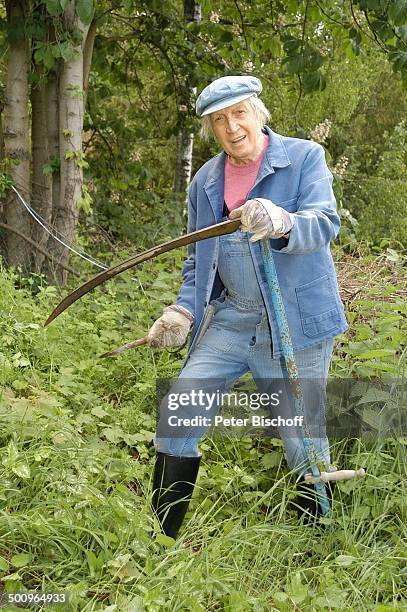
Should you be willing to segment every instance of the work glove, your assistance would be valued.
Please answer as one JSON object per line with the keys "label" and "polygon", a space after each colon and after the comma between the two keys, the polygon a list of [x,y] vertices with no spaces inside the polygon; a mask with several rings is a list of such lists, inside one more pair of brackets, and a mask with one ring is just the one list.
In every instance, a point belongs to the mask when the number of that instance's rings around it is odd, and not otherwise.
{"label": "work glove", "polygon": [[242,206],[231,211],[229,215],[229,219],[241,219],[241,230],[253,234],[250,239],[253,242],[267,238],[278,238],[285,236],[289,233],[293,225],[295,217],[280,207],[276,205],[270,200],[262,198],[250,199]]}
{"label": "work glove", "polygon": [[160,348],[177,346],[182,345],[186,342],[190,327],[194,319],[193,315],[186,309],[178,305],[172,305],[164,309],[163,314],[160,318],[156,320],[150,329],[147,336],[148,343],[151,347]]}

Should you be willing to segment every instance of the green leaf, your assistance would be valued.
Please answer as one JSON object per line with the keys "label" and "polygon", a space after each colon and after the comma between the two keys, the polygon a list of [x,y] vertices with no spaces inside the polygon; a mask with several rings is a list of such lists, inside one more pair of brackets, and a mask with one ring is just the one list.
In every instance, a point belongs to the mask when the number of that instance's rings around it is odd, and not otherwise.
{"label": "green leaf", "polygon": [[73,46],[70,42],[66,41],[65,41],[60,44],[58,48],[59,50],[59,54],[65,62],[72,60],[74,57],[76,52]]}
{"label": "green leaf", "polygon": [[362,520],[368,518],[370,514],[370,506],[361,505],[355,507],[352,513],[352,518]]}
{"label": "green leaf", "polygon": [[234,37],[233,33],[228,30],[224,30],[220,38],[221,42],[229,42],[233,41]]}
{"label": "green leaf", "polygon": [[12,387],[17,390],[22,390],[26,388],[27,386],[27,385],[26,381],[15,379],[12,383]]}
{"label": "green leaf", "polygon": [[407,69],[407,52],[403,51],[399,50],[401,51],[397,51],[389,53],[389,59],[393,64],[395,70],[399,70],[402,71],[403,69]]}
{"label": "green leaf", "polygon": [[323,56],[316,50],[311,48],[307,48],[304,54],[305,59],[307,67],[307,71],[312,72],[318,70],[323,64]]}
{"label": "green leaf", "polygon": [[382,390],[371,387],[363,396],[357,403],[357,405],[362,404],[376,402],[384,402],[388,401],[392,397],[390,393],[386,391],[382,391]]}
{"label": "green leaf", "polygon": [[282,52],[282,48],[280,40],[275,36],[272,36],[268,38],[267,42],[267,46],[268,50],[272,53],[273,57],[280,57]]}
{"label": "green leaf", "polygon": [[109,441],[115,444],[119,442],[122,438],[123,434],[123,431],[119,428],[106,428],[101,431],[101,432],[106,438]]}
{"label": "green leaf", "polygon": [[57,16],[62,14],[63,10],[61,6],[60,0],[45,0],[45,4],[48,12],[51,16]]}
{"label": "green leaf", "polygon": [[278,591],[273,594],[273,598],[275,602],[280,603],[284,603],[287,601],[288,597],[288,596],[285,592],[279,591]]}
{"label": "green leaf", "polygon": [[9,567],[9,564],[7,560],[0,556],[0,571],[7,571]]}
{"label": "green leaf", "polygon": [[289,74],[298,74],[304,72],[306,66],[306,62],[305,57],[301,54],[295,54],[285,57],[282,63],[286,63],[287,71]]}
{"label": "green leaf", "polygon": [[46,45],[48,46],[43,46],[42,57],[42,63],[44,64],[45,68],[50,69],[54,66],[55,60],[55,58],[53,52],[53,46],[51,45]]}
{"label": "green leaf", "polygon": [[390,4],[388,12],[388,16],[391,21],[396,25],[405,25],[407,18],[407,0],[394,0]]}
{"label": "green leaf", "polygon": [[359,358],[364,359],[370,359],[380,357],[387,357],[391,355],[394,355],[396,351],[393,349],[374,349],[369,351],[363,352],[358,355]]}
{"label": "green leaf", "polygon": [[[76,203],[79,210],[83,210],[84,214],[90,214],[92,210],[92,205],[93,201],[91,196],[85,184],[84,186],[83,184],[81,194],[78,198]],[[85,167],[87,167],[87,163],[83,160]],[[78,166],[81,166],[81,163],[77,163]]]}
{"label": "green leaf", "polygon": [[60,159],[56,157],[51,157],[47,163],[43,165],[42,170],[43,174],[46,176],[51,174],[54,172],[58,171],[60,168]]}
{"label": "green leaf", "polygon": [[22,577],[18,572],[17,572],[12,574],[11,574],[2,577],[2,581],[6,582],[11,581],[9,582],[20,581]]}
{"label": "green leaf", "polygon": [[27,566],[32,560],[32,554],[28,553],[20,553],[16,555],[14,555],[11,559],[11,563],[14,567],[21,568]]}
{"label": "green leaf", "polygon": [[[125,610],[129,612],[145,612],[146,609],[143,602],[143,598],[137,595],[129,599],[118,600],[119,607],[114,606],[114,610]],[[108,608],[106,608],[104,612],[108,612]]]}
{"label": "green leaf", "polygon": [[326,80],[324,76],[319,72],[315,71],[316,72],[309,72],[304,75],[303,80],[303,84],[304,90],[307,94],[313,91],[323,91],[326,86]]}
{"label": "green leaf", "polygon": [[252,608],[248,601],[247,595],[242,591],[232,591],[225,596],[224,603],[224,612],[249,612]]}
{"label": "green leaf", "polygon": [[261,461],[265,468],[267,469],[278,466],[280,464],[281,458],[280,453],[278,452],[272,452],[270,453],[266,453],[261,459]]}
{"label": "green leaf", "polygon": [[86,551],[86,554],[91,576],[94,576],[98,568],[98,561],[96,555],[92,552],[94,551]]}
{"label": "green leaf", "polygon": [[297,572],[292,576],[290,587],[288,591],[290,597],[294,602],[294,603],[298,604],[304,601],[307,597],[308,593],[306,587],[302,584],[301,579],[301,575]]}
{"label": "green leaf", "polygon": [[43,175],[46,176],[52,175],[52,174],[54,170],[51,164],[48,163],[43,165],[42,170]]}
{"label": "green leaf", "polygon": [[344,566],[346,567],[351,565],[355,562],[355,558],[353,556],[347,555],[338,555],[335,560],[336,565]]}
{"label": "green leaf", "polygon": [[374,429],[378,431],[382,431],[387,429],[386,424],[386,420],[384,416],[382,417],[373,410],[368,408],[364,408],[362,415],[363,421],[367,424]]}
{"label": "green leaf", "polygon": [[94,5],[93,0],[78,0],[76,6],[76,13],[82,22],[83,24],[87,25],[91,22],[94,15]]}
{"label": "green leaf", "polygon": [[91,410],[91,414],[98,417],[103,418],[103,417],[108,415],[109,413],[105,411],[102,407],[97,406]]}
{"label": "green leaf", "polygon": [[393,31],[388,22],[389,21],[382,19],[384,20],[379,20],[371,22],[371,28],[381,40],[385,41],[391,39],[394,35]]}
{"label": "green leaf", "polygon": [[288,38],[284,39],[283,44],[284,50],[286,51],[287,55],[291,55],[294,51],[295,53],[301,45],[301,40],[289,36]]}
{"label": "green leaf", "polygon": [[18,476],[22,478],[30,478],[31,475],[29,466],[25,462],[19,461],[12,468],[12,472],[16,474]]}
{"label": "green leaf", "polygon": [[69,3],[69,0],[59,0],[59,1],[62,11],[65,11]]}
{"label": "green leaf", "polygon": [[7,456],[3,461],[3,465],[11,466],[17,461],[18,455],[19,455],[18,450],[14,442],[12,441],[11,440],[7,448]]}
{"label": "green leaf", "polygon": [[175,544],[175,540],[172,538],[163,534],[160,533],[156,535],[155,541],[159,544],[165,547],[173,547]]}

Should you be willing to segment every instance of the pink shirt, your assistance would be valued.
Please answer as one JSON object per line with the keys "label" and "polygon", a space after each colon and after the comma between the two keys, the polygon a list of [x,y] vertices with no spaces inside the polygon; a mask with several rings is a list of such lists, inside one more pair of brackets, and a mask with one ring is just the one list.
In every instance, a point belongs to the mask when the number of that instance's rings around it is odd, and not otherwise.
{"label": "pink shirt", "polygon": [[268,145],[269,140],[268,136],[264,135],[264,144],[261,152],[258,158],[254,161],[246,165],[234,165],[227,156],[225,167],[224,200],[229,211],[239,207],[246,202],[248,194],[255,183],[262,160],[264,152]]}

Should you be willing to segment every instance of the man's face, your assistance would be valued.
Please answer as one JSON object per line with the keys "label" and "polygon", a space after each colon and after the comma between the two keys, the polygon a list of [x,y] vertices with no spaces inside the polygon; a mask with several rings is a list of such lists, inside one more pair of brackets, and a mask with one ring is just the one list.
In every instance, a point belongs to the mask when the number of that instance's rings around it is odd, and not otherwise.
{"label": "man's face", "polygon": [[214,134],[219,143],[227,154],[237,163],[253,161],[258,157],[262,150],[263,138],[260,125],[254,110],[247,99],[241,102],[211,114],[210,119]]}

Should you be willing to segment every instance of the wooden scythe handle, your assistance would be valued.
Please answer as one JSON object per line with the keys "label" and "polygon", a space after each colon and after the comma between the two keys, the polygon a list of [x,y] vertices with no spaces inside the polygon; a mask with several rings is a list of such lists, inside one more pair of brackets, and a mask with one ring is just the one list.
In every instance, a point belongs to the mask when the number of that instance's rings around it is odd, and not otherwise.
{"label": "wooden scythe handle", "polygon": [[124,344],[124,345],[99,355],[99,358],[103,358],[111,356],[117,355],[128,350],[135,348],[142,345],[147,344],[148,340],[148,336],[144,336],[144,337],[128,343]]}

